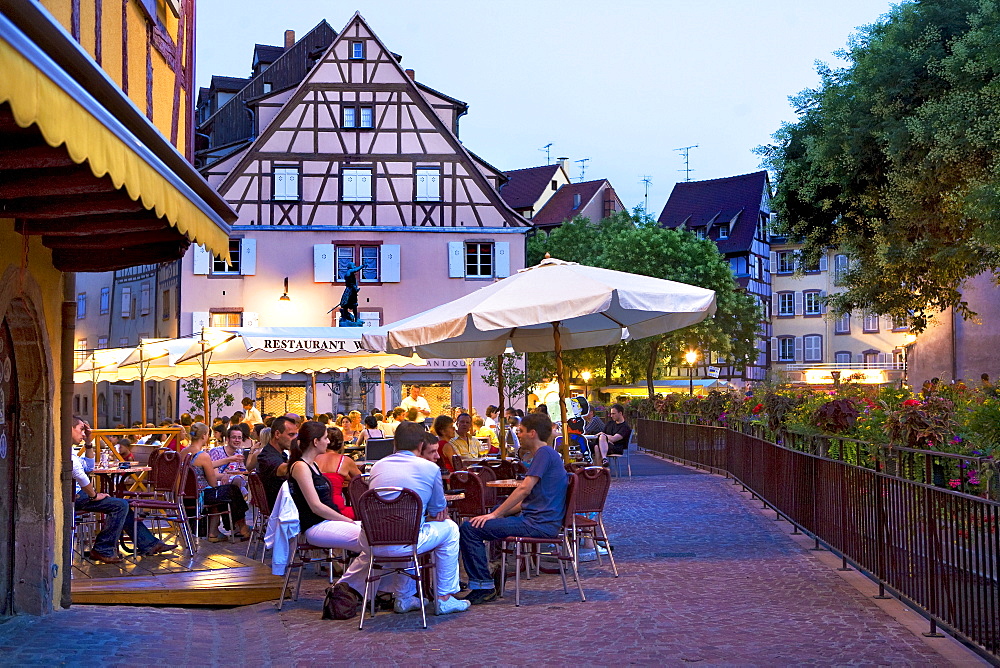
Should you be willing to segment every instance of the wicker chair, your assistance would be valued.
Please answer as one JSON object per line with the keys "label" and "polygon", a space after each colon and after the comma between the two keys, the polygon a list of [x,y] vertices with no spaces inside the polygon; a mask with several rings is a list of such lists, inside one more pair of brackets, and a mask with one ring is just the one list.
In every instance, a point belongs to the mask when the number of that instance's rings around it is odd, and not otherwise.
{"label": "wicker chair", "polygon": [[[575,472],[577,487],[575,503],[575,513],[572,519],[573,546],[578,546],[580,537],[590,535],[597,546],[603,543],[608,554],[615,577],[619,575],[603,521],[603,513],[611,482],[611,471],[603,467],[594,466]],[[599,549],[597,555],[598,566],[602,564]],[[587,514],[595,514],[595,518],[586,517]]]}

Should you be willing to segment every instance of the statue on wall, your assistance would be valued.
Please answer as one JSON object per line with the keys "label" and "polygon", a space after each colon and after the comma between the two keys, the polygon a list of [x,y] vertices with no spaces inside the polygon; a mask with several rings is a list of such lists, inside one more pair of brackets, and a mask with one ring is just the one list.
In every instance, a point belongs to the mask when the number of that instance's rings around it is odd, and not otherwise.
{"label": "statue on wall", "polygon": [[339,305],[340,311],[339,327],[362,327],[363,323],[358,313],[359,275],[363,267],[352,263],[348,265],[347,271],[344,276],[345,288]]}

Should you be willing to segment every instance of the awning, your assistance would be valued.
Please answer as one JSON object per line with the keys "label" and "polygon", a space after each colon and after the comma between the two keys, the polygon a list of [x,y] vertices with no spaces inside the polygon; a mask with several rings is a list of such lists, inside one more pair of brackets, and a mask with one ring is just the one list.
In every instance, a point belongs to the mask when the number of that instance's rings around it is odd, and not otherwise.
{"label": "awning", "polygon": [[[128,265],[180,257],[190,242],[204,245],[214,254],[228,259],[229,222],[236,219],[235,213],[114,85],[42,8],[32,3],[10,3],[0,0],[0,136],[3,144],[14,148],[0,169],[12,169],[0,198],[0,217],[18,218],[21,233],[43,235],[43,243],[54,250],[54,263],[59,269],[105,270],[100,262],[92,262],[82,248],[105,248],[108,254],[135,249]],[[36,159],[41,154],[20,129],[30,129],[39,134],[47,146],[60,149],[73,163]],[[32,184],[51,184],[62,196],[51,196],[32,188]],[[75,65],[73,76],[56,61]],[[72,168],[86,162],[90,175]],[[67,189],[66,180],[79,184],[76,189]],[[59,238],[72,236],[75,246]],[[4,126],[12,118],[17,127]],[[91,93],[100,90],[101,100]],[[125,227],[115,224],[124,219]]]}

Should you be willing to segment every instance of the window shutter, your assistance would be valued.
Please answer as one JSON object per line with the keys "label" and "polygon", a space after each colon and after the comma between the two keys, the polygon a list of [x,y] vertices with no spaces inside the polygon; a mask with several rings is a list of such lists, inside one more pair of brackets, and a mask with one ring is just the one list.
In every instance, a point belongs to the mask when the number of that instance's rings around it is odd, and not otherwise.
{"label": "window shutter", "polygon": [[772,250],[769,254],[769,270],[772,274],[777,272],[777,253]]}
{"label": "window shutter", "polygon": [[280,169],[276,169],[273,175],[272,182],[273,191],[272,195],[272,199],[281,200],[286,198],[286,188],[285,186],[286,180],[284,172]]}
{"label": "window shutter", "polygon": [[858,353],[856,357],[857,363],[864,363],[865,359],[865,357],[863,353]]}
{"label": "window shutter", "polygon": [[771,352],[770,357],[771,361],[778,361],[779,357],[778,358],[779,346],[779,341],[777,337],[771,337],[770,342]]}
{"label": "window shutter", "polygon": [[801,363],[803,360],[803,337],[794,337],[794,358],[795,362]]}
{"label": "window shutter", "polygon": [[209,326],[210,318],[209,312],[192,312],[192,334],[199,334],[203,328]]}
{"label": "window shutter", "polygon": [[826,315],[827,311],[827,307],[826,303],[827,291],[820,291],[819,295],[820,297],[820,312]]}
{"label": "window shutter", "polygon": [[510,276],[510,242],[497,242],[494,244],[495,256],[494,260],[495,264],[495,276],[498,278],[505,278]]}
{"label": "window shutter", "polygon": [[209,274],[211,265],[212,257],[210,253],[201,245],[197,245],[194,249],[194,266],[193,273],[196,275],[205,275]]}
{"label": "window shutter", "polygon": [[243,275],[256,275],[256,239],[245,238],[240,240],[240,273]]}
{"label": "window shutter", "polygon": [[381,313],[377,311],[360,311],[359,315],[364,327],[379,327],[381,323]]}
{"label": "window shutter", "polygon": [[819,260],[819,269],[821,272],[828,271],[828,256],[824,253]]}
{"label": "window shutter", "polygon": [[299,199],[299,174],[296,168],[285,169],[285,191],[284,195],[285,199],[295,200]]}
{"label": "window shutter", "polygon": [[881,317],[882,323],[882,329],[886,331],[891,331],[894,325],[893,320],[891,316],[886,315]]}
{"label": "window shutter", "polygon": [[381,282],[388,283],[400,282],[400,245],[396,244],[384,244],[380,246],[380,260]]}
{"label": "window shutter", "polygon": [[464,242],[448,242],[448,265],[450,278],[465,278],[465,253]]}
{"label": "window shutter", "polygon": [[242,327],[249,328],[259,327],[259,314],[255,312],[242,312]]}
{"label": "window shutter", "polygon": [[803,293],[797,290],[794,294],[794,313],[797,317],[803,315]]}
{"label": "window shutter", "polygon": [[351,170],[345,170],[342,176],[342,199],[345,201],[353,201],[357,199],[357,179],[355,173]]}
{"label": "window shutter", "polygon": [[314,282],[320,283],[329,282],[334,282],[335,278],[335,248],[333,244],[314,244]]}
{"label": "window shutter", "polygon": [[776,316],[780,314],[780,299],[778,293],[772,293],[772,307],[771,312],[772,316]]}
{"label": "window shutter", "polygon": [[127,287],[123,287],[121,295],[121,318],[129,318],[131,314],[132,305],[131,288]]}
{"label": "window shutter", "polygon": [[890,355],[886,353],[878,353],[877,360],[879,364],[888,364],[891,360],[889,359]]}
{"label": "window shutter", "polygon": [[372,177],[370,173],[358,173],[356,178],[357,188],[357,196],[359,200],[366,201],[372,201]]}

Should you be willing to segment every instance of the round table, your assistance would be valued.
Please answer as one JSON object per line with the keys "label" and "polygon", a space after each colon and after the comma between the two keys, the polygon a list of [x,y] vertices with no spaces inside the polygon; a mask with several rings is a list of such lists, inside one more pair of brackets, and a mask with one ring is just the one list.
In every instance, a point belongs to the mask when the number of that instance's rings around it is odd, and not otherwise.
{"label": "round table", "polygon": [[485,485],[489,487],[508,488],[515,488],[519,486],[522,481],[514,479],[507,479],[503,480],[486,481]]}

